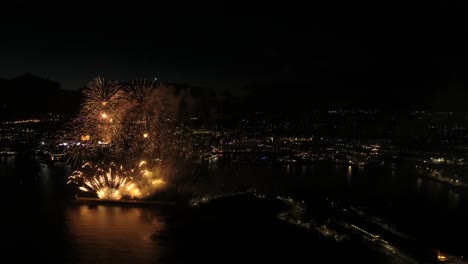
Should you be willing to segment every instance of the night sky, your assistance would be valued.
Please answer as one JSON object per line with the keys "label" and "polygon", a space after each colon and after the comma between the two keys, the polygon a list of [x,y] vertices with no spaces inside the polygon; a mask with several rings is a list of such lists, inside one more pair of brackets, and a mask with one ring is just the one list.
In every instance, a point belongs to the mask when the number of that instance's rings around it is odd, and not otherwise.
{"label": "night sky", "polygon": [[299,85],[309,87],[311,93],[332,90],[336,94],[366,96],[388,93],[394,96],[411,91],[413,96],[418,93],[427,93],[426,98],[438,98],[461,93],[463,89],[466,27],[461,8],[442,2],[430,6],[358,5],[341,6],[269,4],[254,6],[201,6],[181,4],[162,4],[151,1],[128,1],[120,3],[98,5],[79,1],[63,3],[62,6],[45,1],[31,6],[26,0],[12,6],[4,6],[0,20],[1,39],[0,44],[0,78],[12,78],[27,72],[61,82],[63,89],[78,89],[97,76],[122,81],[142,78],[151,79],[157,77],[160,82],[186,83],[192,85],[235,90],[245,86],[262,84]]}

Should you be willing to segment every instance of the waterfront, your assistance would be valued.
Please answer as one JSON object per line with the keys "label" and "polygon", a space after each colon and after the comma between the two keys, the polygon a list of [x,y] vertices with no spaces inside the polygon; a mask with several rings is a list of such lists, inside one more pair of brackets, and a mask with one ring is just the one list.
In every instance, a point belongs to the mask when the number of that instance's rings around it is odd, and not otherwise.
{"label": "waterfront", "polygon": [[[272,217],[278,215],[283,208],[274,202],[244,199],[225,199],[218,203],[211,203],[185,209],[151,207],[73,204],[68,201],[74,197],[74,190],[64,183],[71,170],[65,163],[43,164],[32,156],[18,155],[2,158],[0,172],[4,185],[2,196],[13,202],[5,204],[7,212],[4,217],[7,223],[8,239],[14,242],[11,250],[24,249],[25,254],[12,254],[21,260],[32,254],[43,260],[73,263],[163,263],[205,259],[216,263],[217,255],[240,260],[249,255],[260,261],[265,252],[277,252],[269,260],[297,262],[301,257],[322,259],[337,262],[343,260],[373,260],[379,263],[411,263],[425,257],[416,254],[438,249],[459,256],[465,254],[464,244],[454,241],[463,241],[467,233],[467,190],[405,173],[404,167],[392,169],[376,166],[359,167],[333,164],[301,165],[279,165],[245,166],[234,163],[227,157],[218,159],[204,170],[199,180],[191,186],[191,190],[197,197],[212,197],[232,193],[253,192],[257,194],[270,194],[274,197],[292,197],[296,203],[304,200],[306,211],[299,225],[293,215],[287,215],[284,219]],[[340,243],[314,232],[314,223],[326,222],[328,218],[347,221],[369,230],[371,222],[381,229],[371,229],[379,231],[386,229],[396,237],[410,237],[410,241],[419,243],[420,250],[413,252],[402,243],[395,245],[405,253],[402,259],[386,255],[387,249],[380,250],[365,243]],[[343,217],[338,211],[351,208],[355,214]],[[391,238],[390,243],[398,240]]]}

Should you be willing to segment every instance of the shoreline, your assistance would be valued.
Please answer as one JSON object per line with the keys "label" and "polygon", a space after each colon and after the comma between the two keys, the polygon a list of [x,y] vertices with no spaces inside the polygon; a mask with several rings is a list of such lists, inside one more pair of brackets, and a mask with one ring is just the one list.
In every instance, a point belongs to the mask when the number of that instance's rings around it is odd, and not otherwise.
{"label": "shoreline", "polygon": [[129,204],[134,205],[154,205],[175,206],[180,206],[185,204],[178,202],[163,201],[147,200],[138,200],[134,199],[128,200],[130,199],[113,200],[97,198],[76,196],[71,199],[71,202],[76,203],[98,204],[104,204],[127,205]]}

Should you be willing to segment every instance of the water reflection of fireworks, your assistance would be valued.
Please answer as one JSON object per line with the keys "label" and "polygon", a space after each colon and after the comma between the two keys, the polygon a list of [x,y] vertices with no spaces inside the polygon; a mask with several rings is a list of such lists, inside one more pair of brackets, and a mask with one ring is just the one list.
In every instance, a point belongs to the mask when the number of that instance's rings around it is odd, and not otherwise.
{"label": "water reflection of fireworks", "polygon": [[104,163],[96,164],[89,163],[84,164],[80,170],[76,170],[69,178],[69,183],[73,183],[78,185],[80,190],[87,192],[93,192],[101,199],[119,200],[123,198],[138,198],[140,199],[149,197],[151,193],[162,187],[164,183],[163,179],[158,175],[157,171],[147,168],[146,161],[141,161],[138,165],[130,169],[126,169],[123,165],[119,165],[115,163],[105,164]]}

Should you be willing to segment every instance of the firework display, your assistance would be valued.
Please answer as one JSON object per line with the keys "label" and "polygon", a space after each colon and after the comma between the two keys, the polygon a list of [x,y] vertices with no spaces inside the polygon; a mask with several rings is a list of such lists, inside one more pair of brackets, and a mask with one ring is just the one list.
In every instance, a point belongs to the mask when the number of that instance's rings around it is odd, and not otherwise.
{"label": "firework display", "polygon": [[80,111],[72,121],[70,135],[76,142],[70,149],[68,154],[69,162],[80,169],[75,170],[69,178],[69,184],[76,184],[80,191],[94,193],[98,198],[117,200],[125,198],[139,199],[148,197],[164,187],[165,183],[171,180],[177,172],[176,168],[182,168],[185,161],[189,160],[192,153],[189,142],[176,129],[177,104],[180,100],[170,88],[160,85],[153,81],[139,80],[124,85],[98,77],[92,81],[82,90],[83,100]]}

